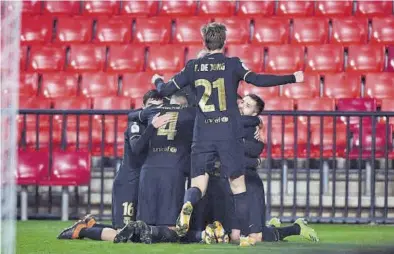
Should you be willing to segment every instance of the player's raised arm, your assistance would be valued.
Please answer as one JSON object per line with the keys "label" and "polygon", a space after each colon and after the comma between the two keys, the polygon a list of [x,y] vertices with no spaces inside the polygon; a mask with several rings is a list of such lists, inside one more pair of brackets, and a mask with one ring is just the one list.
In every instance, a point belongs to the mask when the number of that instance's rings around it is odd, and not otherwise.
{"label": "player's raised arm", "polygon": [[166,83],[164,82],[163,77],[157,74],[153,75],[152,80],[152,82],[163,97],[168,97],[175,93],[179,90],[190,84],[190,77],[192,72],[191,71],[192,61],[189,61],[181,72],[178,73],[171,79]]}
{"label": "player's raised arm", "polygon": [[298,83],[304,81],[304,76],[302,71],[295,72],[294,74],[288,75],[273,75],[259,74],[255,73],[247,68],[239,59],[240,58],[235,58],[236,63],[236,73],[240,79],[245,81],[250,84],[260,87],[268,87],[282,85],[292,83]]}

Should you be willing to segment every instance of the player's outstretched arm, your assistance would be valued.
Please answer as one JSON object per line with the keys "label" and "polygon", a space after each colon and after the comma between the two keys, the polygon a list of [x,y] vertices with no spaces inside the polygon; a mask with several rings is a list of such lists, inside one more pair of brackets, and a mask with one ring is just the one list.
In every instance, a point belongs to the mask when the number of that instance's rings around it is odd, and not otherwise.
{"label": "player's outstretched arm", "polygon": [[242,123],[244,127],[251,127],[258,126],[261,122],[259,117],[257,116],[252,116],[242,115],[241,118]]}
{"label": "player's outstretched arm", "polygon": [[235,66],[236,66],[235,70],[240,80],[243,80],[253,85],[260,87],[268,87],[282,85],[292,83],[298,83],[304,81],[304,76],[302,71],[298,71],[291,75],[273,75],[259,74],[255,73],[250,70],[241,62],[239,58],[235,58]]}
{"label": "player's outstretched arm", "polygon": [[259,158],[253,158],[246,156],[244,158],[245,167],[249,169],[256,169],[258,167],[259,163],[260,163]]}
{"label": "player's outstretched arm", "polygon": [[142,109],[135,109],[137,110],[132,110],[128,115],[128,122],[134,122],[139,121],[139,115]]}

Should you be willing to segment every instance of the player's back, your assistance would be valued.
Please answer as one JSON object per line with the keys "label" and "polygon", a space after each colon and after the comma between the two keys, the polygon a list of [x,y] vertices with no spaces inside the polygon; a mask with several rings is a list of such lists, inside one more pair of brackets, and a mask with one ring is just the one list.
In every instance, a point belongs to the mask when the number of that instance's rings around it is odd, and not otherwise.
{"label": "player's back", "polygon": [[236,70],[241,64],[238,58],[228,58],[221,53],[211,54],[191,61],[192,67],[188,70],[194,72],[189,74],[193,77],[193,86],[196,94],[198,106],[197,115],[195,124],[194,141],[211,140],[225,140],[242,137],[242,126],[240,120],[240,115],[237,104],[237,91],[240,79],[239,74],[238,76]]}
{"label": "player's back", "polygon": [[[195,116],[195,108],[183,108],[178,105],[172,105],[171,104],[160,107],[159,111],[161,115],[166,113],[172,115],[174,121],[167,124],[157,129],[150,140],[147,157],[143,166],[143,168],[163,168],[188,170],[190,166],[190,157],[193,127]],[[157,112],[157,110],[152,112]]]}

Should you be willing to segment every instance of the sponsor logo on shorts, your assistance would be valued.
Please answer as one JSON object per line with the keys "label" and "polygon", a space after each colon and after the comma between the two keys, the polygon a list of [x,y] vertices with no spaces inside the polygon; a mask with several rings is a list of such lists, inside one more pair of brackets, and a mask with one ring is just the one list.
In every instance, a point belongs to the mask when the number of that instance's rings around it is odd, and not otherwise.
{"label": "sponsor logo on shorts", "polygon": [[177,153],[177,148],[175,147],[170,146],[166,147],[158,148],[153,148],[153,152],[164,152]]}

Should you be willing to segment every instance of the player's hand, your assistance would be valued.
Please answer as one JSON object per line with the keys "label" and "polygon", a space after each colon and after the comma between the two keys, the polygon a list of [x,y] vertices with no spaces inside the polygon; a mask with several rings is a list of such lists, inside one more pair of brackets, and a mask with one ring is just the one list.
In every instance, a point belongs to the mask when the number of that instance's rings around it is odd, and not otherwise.
{"label": "player's hand", "polygon": [[160,113],[157,113],[153,118],[152,120],[152,124],[155,129],[159,128],[165,125],[170,122],[173,122],[174,120],[171,114],[167,114],[167,113],[161,116],[160,117]]}
{"label": "player's hand", "polygon": [[298,71],[293,74],[295,76],[296,82],[297,83],[304,82],[304,75],[303,71]]}
{"label": "player's hand", "polygon": [[157,74],[155,74],[153,75],[151,80],[152,84],[155,84],[155,81],[160,78],[163,79],[163,77]]}

